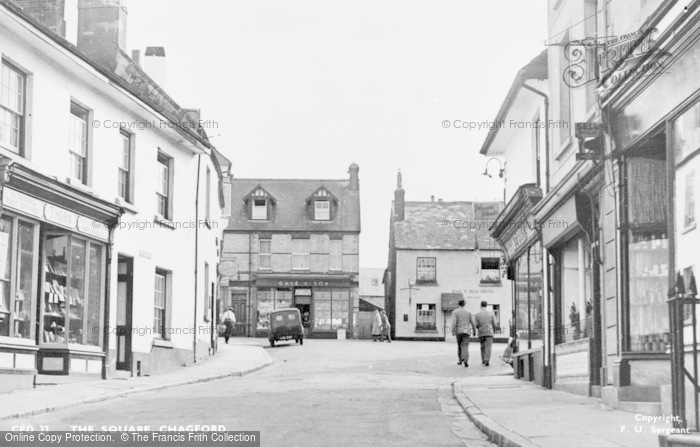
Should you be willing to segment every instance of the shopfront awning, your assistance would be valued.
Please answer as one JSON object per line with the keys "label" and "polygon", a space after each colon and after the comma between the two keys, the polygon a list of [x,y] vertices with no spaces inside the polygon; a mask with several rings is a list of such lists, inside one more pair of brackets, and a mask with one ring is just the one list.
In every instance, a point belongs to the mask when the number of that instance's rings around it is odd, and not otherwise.
{"label": "shopfront awning", "polygon": [[441,293],[442,311],[451,311],[457,309],[459,306],[458,302],[464,298],[462,293]]}
{"label": "shopfront awning", "polygon": [[542,233],[542,242],[545,247],[550,248],[568,240],[572,235],[585,229],[590,229],[592,222],[592,216],[590,199],[584,194],[574,194],[566,200],[546,219],[539,223]]}

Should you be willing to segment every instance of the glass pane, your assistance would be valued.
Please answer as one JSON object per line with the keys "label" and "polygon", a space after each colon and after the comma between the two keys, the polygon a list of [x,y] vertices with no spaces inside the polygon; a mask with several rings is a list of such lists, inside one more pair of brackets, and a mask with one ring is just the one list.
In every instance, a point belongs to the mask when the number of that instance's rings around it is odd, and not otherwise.
{"label": "glass pane", "polygon": [[32,307],[33,283],[33,273],[36,263],[36,255],[33,251],[34,243],[34,225],[23,222],[19,222],[19,237],[18,292],[15,302],[15,313],[14,318],[15,324],[13,336],[21,338],[30,338],[33,311]]}
{"label": "glass pane", "polygon": [[102,334],[101,327],[102,322],[100,316],[101,315],[103,282],[102,281],[102,247],[94,244],[90,244],[89,275],[88,308],[87,310],[88,318],[88,331],[86,344],[99,347],[101,338],[99,334]]}
{"label": "glass pane", "polygon": [[257,326],[257,330],[262,331],[270,330],[270,313],[274,308],[274,290],[270,288],[259,288],[257,292],[257,309],[258,315]]}
{"label": "glass pane", "polygon": [[630,344],[631,351],[656,352],[664,352],[669,338],[669,331],[668,306],[666,302],[666,295],[668,288],[668,240],[664,231],[652,231],[632,230],[629,234],[629,272],[630,282],[629,286]]}
{"label": "glass pane", "polygon": [[292,303],[292,291],[288,289],[278,289],[275,293],[275,302],[274,309],[290,308]]}
{"label": "glass pane", "polygon": [[533,246],[529,251],[530,269],[528,294],[529,292],[529,312],[530,316],[529,335],[532,349],[543,345],[544,314],[544,304],[542,274],[542,265],[541,252]]}
{"label": "glass pane", "polygon": [[10,313],[11,309],[10,298],[10,275],[11,265],[10,258],[11,254],[12,226],[12,221],[4,218],[0,220],[0,335],[9,336],[10,326]]}
{"label": "glass pane", "polygon": [[314,289],[314,326],[316,329],[327,330],[331,329],[331,289]]}
{"label": "glass pane", "polygon": [[68,290],[69,314],[69,320],[68,324],[69,332],[69,343],[84,344],[83,324],[85,316],[84,309],[84,305],[85,281],[86,243],[72,238],[71,243],[70,258],[71,262],[70,269],[70,286]]}
{"label": "glass pane", "polygon": [[334,289],[332,292],[332,329],[348,328],[349,320],[349,294],[347,290]]}
{"label": "glass pane", "polygon": [[46,261],[44,268],[44,303],[43,316],[44,314],[42,341],[48,343],[66,343],[65,331],[66,323],[66,315],[68,264],[68,236],[48,235],[45,242]]}
{"label": "glass pane", "polygon": [[528,308],[527,295],[528,281],[527,258],[526,256],[521,256],[516,262],[516,305],[515,326],[516,332],[521,340],[529,340],[529,325]]}

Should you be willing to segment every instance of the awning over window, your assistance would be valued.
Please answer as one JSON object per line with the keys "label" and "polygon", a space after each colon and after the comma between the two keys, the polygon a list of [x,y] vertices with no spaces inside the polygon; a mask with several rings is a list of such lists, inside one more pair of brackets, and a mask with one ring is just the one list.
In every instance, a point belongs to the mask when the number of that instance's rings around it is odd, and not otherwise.
{"label": "awning over window", "polygon": [[463,299],[463,293],[442,293],[441,295],[442,307],[443,311],[451,311],[456,309],[459,307],[458,302]]}

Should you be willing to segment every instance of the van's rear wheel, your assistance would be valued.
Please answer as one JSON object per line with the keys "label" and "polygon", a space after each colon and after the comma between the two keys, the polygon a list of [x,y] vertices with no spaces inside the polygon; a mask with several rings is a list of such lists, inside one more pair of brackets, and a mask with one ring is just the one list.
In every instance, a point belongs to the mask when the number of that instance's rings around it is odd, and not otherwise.
{"label": "van's rear wheel", "polygon": [[275,342],[274,340],[270,340],[270,346],[273,347],[275,346]]}

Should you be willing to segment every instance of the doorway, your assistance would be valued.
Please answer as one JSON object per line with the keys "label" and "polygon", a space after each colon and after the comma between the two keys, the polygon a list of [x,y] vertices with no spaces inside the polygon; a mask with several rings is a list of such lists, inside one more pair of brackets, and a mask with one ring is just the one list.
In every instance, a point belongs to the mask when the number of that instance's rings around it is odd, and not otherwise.
{"label": "doorway", "polygon": [[133,258],[119,256],[118,262],[117,303],[117,359],[116,370],[131,371],[132,367],[132,314],[133,292]]}
{"label": "doorway", "polygon": [[234,293],[231,297],[231,306],[236,317],[236,323],[233,331],[232,336],[246,336],[247,321],[246,302],[247,295]]}

